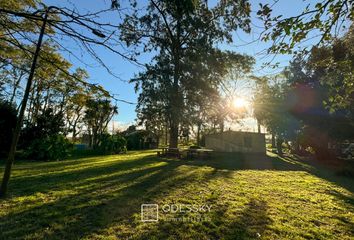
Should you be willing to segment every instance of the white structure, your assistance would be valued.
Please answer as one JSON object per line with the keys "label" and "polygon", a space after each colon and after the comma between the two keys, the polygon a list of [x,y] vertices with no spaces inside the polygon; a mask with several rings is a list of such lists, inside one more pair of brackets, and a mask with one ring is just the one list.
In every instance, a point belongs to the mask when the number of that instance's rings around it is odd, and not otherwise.
{"label": "white structure", "polygon": [[260,133],[248,132],[243,132],[228,131],[220,133],[207,135],[205,137],[205,144],[206,148],[212,149],[216,151],[223,152],[240,152],[261,153],[265,153],[266,151],[265,134]]}

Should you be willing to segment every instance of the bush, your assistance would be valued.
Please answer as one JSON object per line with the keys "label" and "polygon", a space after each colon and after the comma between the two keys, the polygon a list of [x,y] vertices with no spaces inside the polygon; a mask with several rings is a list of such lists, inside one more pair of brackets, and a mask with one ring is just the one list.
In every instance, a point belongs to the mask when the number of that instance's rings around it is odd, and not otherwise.
{"label": "bush", "polygon": [[8,154],[12,140],[13,131],[15,127],[17,119],[17,112],[15,107],[11,104],[6,102],[0,101],[0,117],[1,115],[0,122],[0,157],[5,156]]}
{"label": "bush", "polygon": [[190,149],[201,149],[202,147],[201,146],[193,145],[188,148]]}
{"label": "bush", "polygon": [[117,154],[122,152],[126,152],[127,148],[127,142],[125,138],[119,135],[115,135],[105,134],[101,136],[101,142],[97,150],[102,154]]}
{"label": "bush", "polygon": [[127,134],[125,137],[127,141],[127,149],[132,150],[138,150],[143,149],[143,144],[145,133],[144,131],[135,131],[135,132]]}
{"label": "bush", "polygon": [[33,140],[29,147],[25,151],[25,157],[38,160],[60,160],[68,157],[73,148],[73,146],[65,136],[58,134],[46,137],[42,139],[37,139]]}
{"label": "bush", "polygon": [[34,140],[38,140],[47,139],[51,136],[58,135],[64,132],[64,118],[61,112],[56,113],[52,108],[48,108],[39,115],[34,123],[26,123],[24,129],[22,129],[21,134],[19,145],[19,148],[26,149],[31,145]]}

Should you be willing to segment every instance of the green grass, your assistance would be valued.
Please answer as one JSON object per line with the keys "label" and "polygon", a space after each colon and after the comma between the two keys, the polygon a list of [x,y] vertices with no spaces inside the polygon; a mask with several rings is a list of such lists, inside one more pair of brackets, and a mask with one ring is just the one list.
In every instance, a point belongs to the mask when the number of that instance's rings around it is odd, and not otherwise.
{"label": "green grass", "polygon": [[[0,239],[353,239],[354,233],[354,183],[352,179],[335,176],[332,172],[304,161],[293,159],[289,157],[282,158],[275,156],[260,156],[221,155],[209,160],[181,160],[157,158],[154,151],[141,151],[121,155],[83,158],[56,162],[20,162],[15,165],[7,198],[0,201]],[[170,217],[198,217],[197,213],[160,213],[160,222],[144,223],[140,221],[140,208],[142,203],[211,205],[211,211],[207,213],[200,213],[204,221],[170,221]]]}

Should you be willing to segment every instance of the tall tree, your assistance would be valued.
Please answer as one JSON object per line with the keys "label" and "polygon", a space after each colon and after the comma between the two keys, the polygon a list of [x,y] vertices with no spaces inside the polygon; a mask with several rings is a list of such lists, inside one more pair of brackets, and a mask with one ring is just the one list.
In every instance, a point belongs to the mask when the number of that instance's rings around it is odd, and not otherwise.
{"label": "tall tree", "polygon": [[[133,6],[134,10],[131,15],[127,15],[121,27],[123,33],[121,38],[129,45],[142,46],[144,51],[152,51],[156,54],[151,64],[146,65],[147,70],[139,74],[133,81],[137,83],[137,88],[141,88],[142,92],[139,97],[139,103],[138,108],[144,108],[153,103],[157,103],[164,108],[165,117],[169,124],[170,137],[169,142],[170,147],[177,147],[178,142],[179,128],[186,105],[186,99],[193,94],[205,94],[204,90],[215,88],[221,76],[225,75],[226,69],[237,56],[230,52],[223,52],[216,47],[217,43],[232,42],[232,32],[238,28],[249,31],[249,24],[250,4],[246,1],[220,1],[214,8],[208,8],[206,2],[186,0],[158,1],[150,0],[146,9],[142,14],[140,10],[141,6],[134,1]],[[210,77],[213,70],[214,78]],[[135,51],[140,52],[137,47]]]}
{"label": "tall tree", "polygon": [[87,124],[88,130],[90,134],[90,144],[93,148],[97,148],[100,144],[102,135],[107,132],[107,128],[108,124],[114,115],[117,114],[117,107],[112,105],[109,99],[100,98],[98,99],[88,99],[86,102],[86,108],[85,113],[84,120]]}
{"label": "tall tree", "polygon": [[352,45],[353,35],[352,29],[345,36],[337,39],[327,46],[313,47],[307,60],[302,60],[296,59],[290,66],[297,66],[289,68],[289,78],[292,85],[294,99],[300,99],[300,95],[302,100],[295,104],[292,112],[300,119],[304,122],[306,129],[305,136],[307,140],[306,144],[314,148],[319,159],[326,159],[334,154],[328,148],[328,143],[342,141],[346,139],[352,139],[354,136],[354,115],[353,106],[354,100],[353,75],[353,49]]}
{"label": "tall tree", "polygon": [[[20,133],[37,65],[37,59],[39,58],[51,64],[64,73],[70,76],[70,73],[54,62],[49,57],[44,54],[40,54],[42,42],[44,38],[49,39],[60,47],[61,50],[73,55],[66,45],[64,40],[69,39],[78,44],[80,48],[84,48],[91,56],[110,72],[108,68],[97,54],[94,48],[98,46],[103,47],[115,53],[128,60],[133,60],[115,48],[120,41],[116,37],[117,26],[111,23],[100,22],[98,17],[102,16],[105,11],[94,12],[89,14],[85,13],[82,14],[76,11],[61,7],[39,4],[38,1],[30,0],[23,1],[3,0],[0,3],[0,12],[2,16],[0,20],[1,46],[4,47],[5,51],[0,50],[0,60],[5,64],[11,64],[16,67],[8,54],[17,51],[33,57],[33,58],[26,85],[12,142],[8,158],[6,162],[4,174],[0,189],[0,196],[5,195],[10,177],[18,140]],[[111,7],[115,9],[119,7],[119,1],[113,0]],[[78,57],[74,55],[78,60]]]}
{"label": "tall tree", "polygon": [[[301,126],[299,120],[294,117],[291,111],[291,99],[289,94],[290,90],[289,84],[282,75],[279,81],[279,76],[277,77],[268,77],[258,78],[257,88],[254,97],[254,115],[258,122],[267,128],[267,129],[272,135],[272,145],[276,145],[278,153],[282,155],[282,143],[285,141],[291,141],[295,143],[297,142],[297,134]],[[276,142],[274,141],[274,137],[276,138]]]}

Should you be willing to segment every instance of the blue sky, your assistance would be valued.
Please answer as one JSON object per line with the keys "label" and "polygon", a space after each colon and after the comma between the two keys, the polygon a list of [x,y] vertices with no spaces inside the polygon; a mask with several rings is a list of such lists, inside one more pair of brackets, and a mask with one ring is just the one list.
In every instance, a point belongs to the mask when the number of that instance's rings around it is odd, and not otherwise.
{"label": "blue sky", "polygon": [[[272,56],[265,57],[261,52],[271,44],[254,40],[259,38],[259,34],[262,30],[262,23],[256,17],[256,13],[259,8],[259,3],[263,4],[268,3],[273,4],[273,0],[262,1],[260,0],[251,0],[252,8],[252,32],[249,34],[239,31],[234,34],[234,43],[230,45],[222,45],[221,48],[247,54],[254,56],[257,62],[254,71],[254,75],[265,75],[274,74],[282,69],[276,69],[262,68],[262,63],[270,60]],[[77,49],[73,49],[73,52],[92,66],[88,67],[83,65],[80,61],[65,53],[64,56],[72,63],[74,68],[81,67],[85,68],[90,76],[89,82],[98,83],[113,94],[117,94],[118,98],[133,102],[137,102],[137,95],[134,91],[134,85],[116,78],[110,74],[101,66],[87,55],[88,54]],[[96,49],[97,53],[111,70],[122,79],[127,81],[142,69],[128,62],[115,54],[103,49]],[[81,12],[92,12],[108,8],[110,5],[110,0],[43,0],[48,5],[64,6],[71,9],[75,6]],[[281,0],[274,6],[274,14],[281,14],[284,16],[292,16],[300,13],[308,3],[315,1],[290,0]],[[118,102],[119,114],[114,117],[114,121],[118,122],[123,125],[133,122],[136,118],[135,105],[130,105],[122,102]],[[291,57],[286,55],[277,55],[273,61],[280,62],[281,66],[286,66]],[[113,23],[119,23],[119,15],[109,14],[106,19]],[[142,55],[139,62],[148,62],[150,59],[149,55]],[[210,4],[216,1],[209,1]]]}

